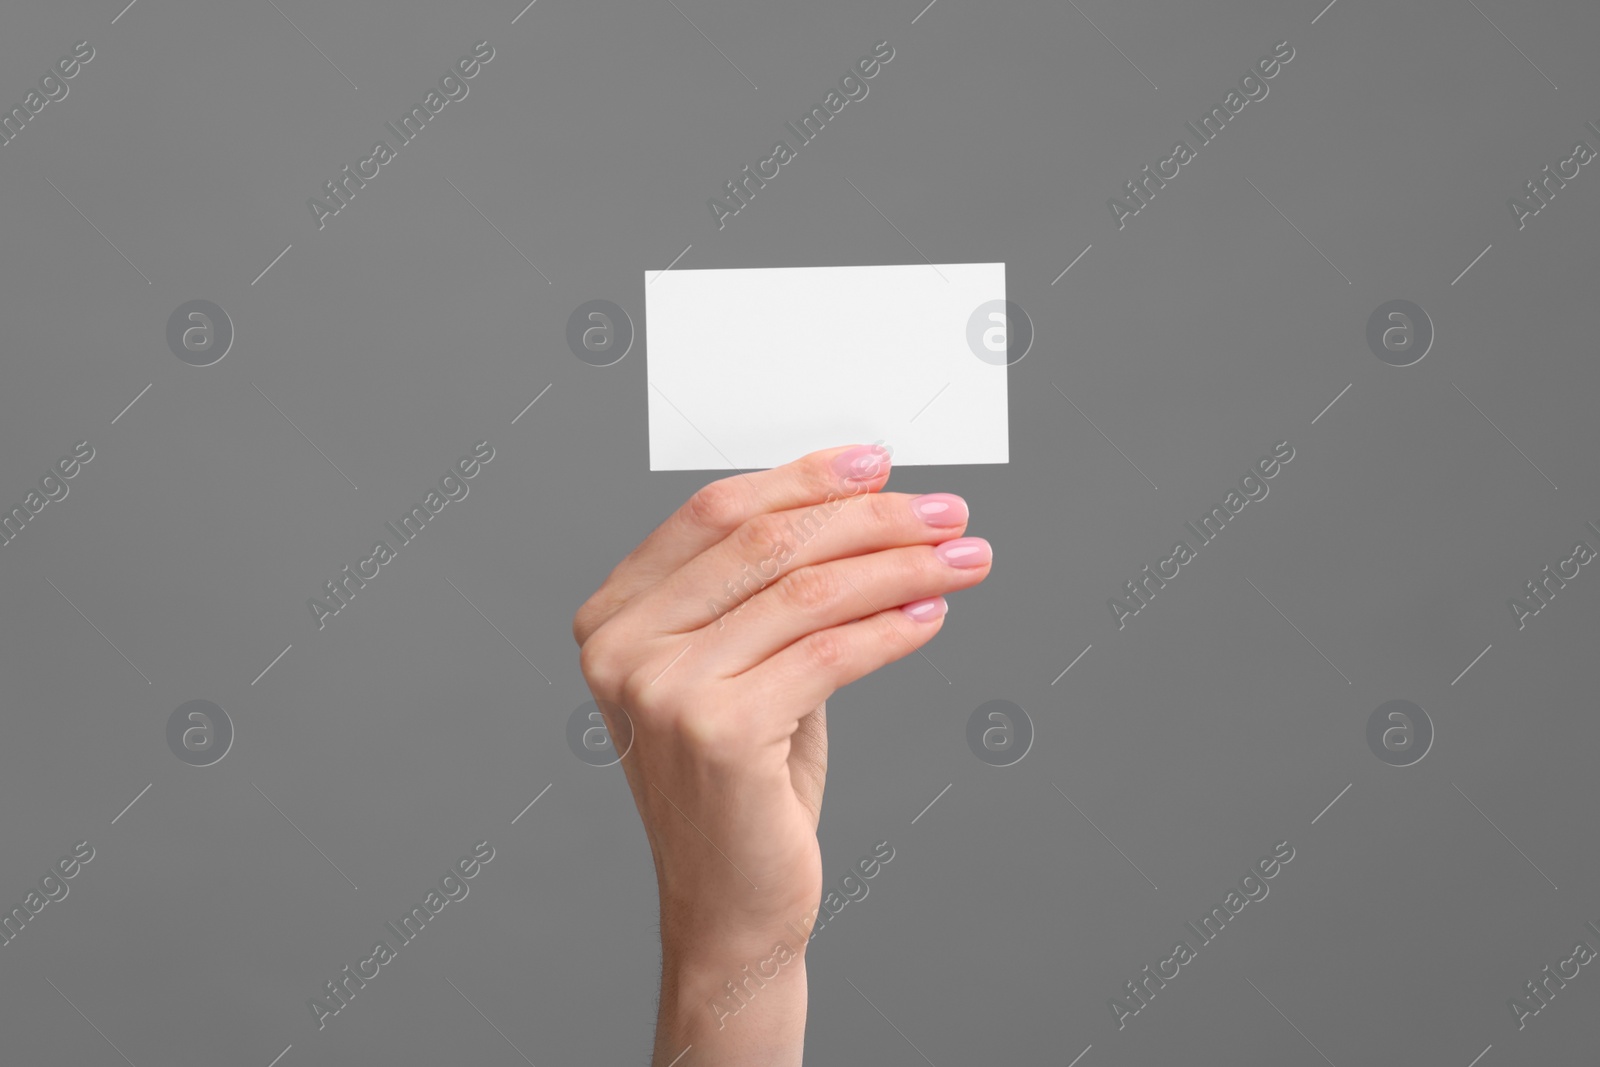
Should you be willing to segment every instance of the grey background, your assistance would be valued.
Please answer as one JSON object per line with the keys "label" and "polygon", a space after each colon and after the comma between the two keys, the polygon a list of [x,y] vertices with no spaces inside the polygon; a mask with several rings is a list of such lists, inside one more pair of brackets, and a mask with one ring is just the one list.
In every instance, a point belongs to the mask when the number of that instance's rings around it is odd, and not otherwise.
{"label": "grey background", "polygon": [[[897,857],[811,945],[808,1063],[913,1063],[1592,1064],[1599,979],[1588,968],[1520,1032],[1505,1002],[1600,920],[1594,791],[1597,594],[1588,568],[1520,633],[1505,602],[1600,520],[1594,462],[1596,195],[1591,165],[1519,232],[1504,201],[1600,121],[1596,7],[1573,2],[999,4],[648,2],[309,3],[96,2],[10,4],[0,16],[0,103],[9,109],[82,38],[97,55],[0,155],[4,356],[0,406],[0,499],[9,507],[82,438],[97,456],[0,556],[5,743],[0,749],[0,898],[10,907],[79,839],[97,856],[0,956],[6,1064],[634,1063],[647,1059],[658,964],[652,866],[619,769],[587,767],[564,744],[566,716],[587,697],[568,627],[572,612],[621,556],[709,475],[647,472],[644,270],[706,268],[1001,260],[1037,340],[1012,374],[1010,466],[900,470],[894,489],[963,493],[998,555],[992,579],[958,598],[937,641],[830,701],[832,769],[820,834],[828,882],[884,838]],[[319,1033],[305,1001],[482,838],[497,850],[471,889]],[[1297,454],[1255,504],[1121,632],[1105,602],[1281,439]],[[1256,904],[1120,1032],[1106,1002],[1281,839],[1298,852]],[[320,633],[304,605],[482,437],[498,452],[470,488]],[[1284,38],[1297,54],[1217,140],[1119,232],[1104,203]],[[471,86],[320,232],[305,205],[482,38],[497,53]],[[882,39],[896,51],[870,88],[719,232],[705,204]],[[615,367],[591,368],[565,348],[567,314],[600,297],[628,310],[640,337]],[[1366,316],[1394,297],[1427,309],[1437,337],[1423,362],[1397,370],[1366,349]],[[1037,737],[1022,763],[995,769],[966,749],[966,718],[992,698],[1027,708]],[[166,316],[192,298],[226,308],[237,338],[216,366],[188,367],[165,347]],[[1422,763],[1391,768],[1365,747],[1366,717],[1399,697],[1427,710],[1437,737]],[[167,716],[193,698],[222,705],[236,730],[226,759],[197,769],[166,748]]]}

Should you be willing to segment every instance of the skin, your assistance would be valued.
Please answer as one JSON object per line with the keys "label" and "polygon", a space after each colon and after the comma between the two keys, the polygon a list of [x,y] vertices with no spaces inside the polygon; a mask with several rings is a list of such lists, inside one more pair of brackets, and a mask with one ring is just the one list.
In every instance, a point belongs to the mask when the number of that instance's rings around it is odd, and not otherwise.
{"label": "skin", "polygon": [[698,491],[618,565],[573,619],[582,670],[623,758],[623,768],[652,849],[659,891],[663,968],[653,1067],[667,1067],[692,1045],[679,1067],[795,1067],[802,1062],[807,990],[804,953],[823,887],[817,829],[827,764],[825,701],[834,691],[926,645],[942,627],[946,594],[971,587],[989,575],[991,551],[982,539],[964,537],[968,508],[957,496],[882,493],[890,471],[886,449],[856,445],[813,453],[785,466],[716,481]]}

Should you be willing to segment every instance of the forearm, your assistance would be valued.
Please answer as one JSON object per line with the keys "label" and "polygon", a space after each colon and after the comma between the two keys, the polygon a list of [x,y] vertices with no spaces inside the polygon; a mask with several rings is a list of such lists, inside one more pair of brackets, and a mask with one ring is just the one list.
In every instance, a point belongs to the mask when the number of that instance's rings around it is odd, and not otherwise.
{"label": "forearm", "polygon": [[[804,955],[806,933],[790,929],[774,934],[763,949],[747,938],[743,944],[664,949],[662,986],[653,1067],[725,1067],[801,1067],[807,1004],[807,980]],[[690,1045],[693,1051],[678,1059]]]}

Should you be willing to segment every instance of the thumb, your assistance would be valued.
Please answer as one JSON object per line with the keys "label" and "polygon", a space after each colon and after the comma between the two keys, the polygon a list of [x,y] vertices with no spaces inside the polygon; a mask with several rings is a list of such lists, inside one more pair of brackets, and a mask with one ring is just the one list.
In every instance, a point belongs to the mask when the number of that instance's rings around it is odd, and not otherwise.
{"label": "thumb", "polygon": [[826,706],[825,701],[800,719],[790,741],[789,765],[793,786],[799,800],[810,813],[813,829],[819,820],[827,769]]}

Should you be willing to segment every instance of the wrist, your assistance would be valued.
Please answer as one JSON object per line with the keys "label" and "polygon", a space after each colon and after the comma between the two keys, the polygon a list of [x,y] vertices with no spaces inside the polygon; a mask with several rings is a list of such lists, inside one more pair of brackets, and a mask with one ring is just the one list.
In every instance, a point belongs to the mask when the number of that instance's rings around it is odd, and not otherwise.
{"label": "wrist", "polygon": [[661,1002],[656,1039],[656,1067],[666,1067],[690,1045],[694,1045],[693,1063],[698,1067],[759,1064],[763,1067],[800,1067],[808,999],[805,957],[806,932],[795,926],[762,939],[742,937],[736,941],[700,942],[690,945],[664,943]]}

